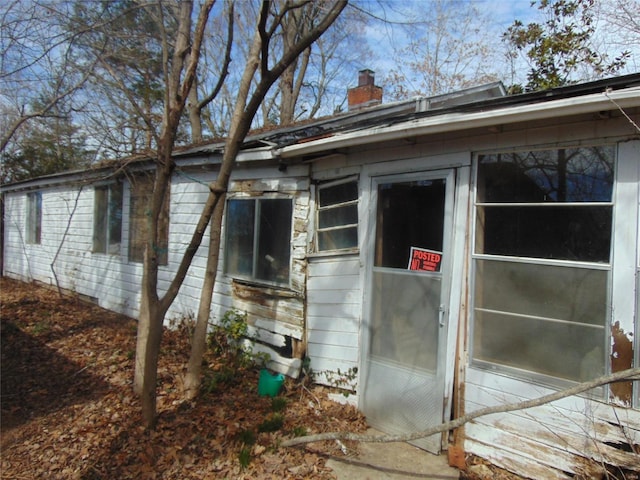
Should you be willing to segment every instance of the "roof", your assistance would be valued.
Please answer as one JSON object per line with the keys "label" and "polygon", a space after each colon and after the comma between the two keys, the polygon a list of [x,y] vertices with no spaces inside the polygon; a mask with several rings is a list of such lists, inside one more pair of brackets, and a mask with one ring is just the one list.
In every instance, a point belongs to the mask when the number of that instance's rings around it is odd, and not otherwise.
{"label": "roof", "polygon": [[640,74],[633,74],[599,81],[547,90],[516,95],[499,97],[422,110],[393,117],[379,119],[375,125],[358,124],[347,131],[333,132],[326,131],[322,137],[318,137],[293,144],[283,145],[278,153],[283,158],[302,157],[307,156],[309,160],[323,152],[330,152],[340,148],[351,147],[370,143],[473,128],[486,127],[587,113],[606,111],[624,108],[640,107]]}
{"label": "roof", "polygon": [[[237,161],[287,159],[302,157],[312,159],[335,149],[379,141],[485,126],[629,107],[640,107],[640,73],[517,95],[507,95],[501,81],[437,96],[412,98],[408,100],[380,105],[359,111],[294,125],[265,130],[247,136]],[[202,163],[215,164],[225,147],[224,139],[180,148],[174,152],[174,157],[188,164],[192,161]],[[0,186],[4,191],[41,185],[45,183],[62,183],[67,176],[98,178],[114,168],[108,164],[81,171],[65,172]],[[150,161],[151,158],[137,158],[136,162]]]}

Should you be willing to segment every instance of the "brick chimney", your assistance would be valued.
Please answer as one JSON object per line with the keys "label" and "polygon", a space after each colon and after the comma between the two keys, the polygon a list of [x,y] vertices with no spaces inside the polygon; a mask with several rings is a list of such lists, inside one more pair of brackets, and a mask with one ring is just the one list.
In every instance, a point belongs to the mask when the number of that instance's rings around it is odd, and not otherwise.
{"label": "brick chimney", "polygon": [[377,105],[382,103],[382,88],[378,86],[375,86],[375,72],[368,69],[359,71],[358,80],[358,86],[350,89],[348,89],[348,111],[357,111],[364,108]]}

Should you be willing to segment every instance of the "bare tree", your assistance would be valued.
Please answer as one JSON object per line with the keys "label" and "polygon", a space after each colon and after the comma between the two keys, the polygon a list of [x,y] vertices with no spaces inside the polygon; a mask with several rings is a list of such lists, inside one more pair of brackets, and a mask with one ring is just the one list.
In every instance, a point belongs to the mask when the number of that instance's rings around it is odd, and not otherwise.
{"label": "bare tree", "polygon": [[[320,113],[333,114],[345,100],[346,86],[353,77],[353,73],[367,65],[372,54],[362,33],[369,19],[360,9],[350,8],[345,11],[331,28],[311,47],[304,51],[299,61],[289,67],[279,80],[271,102],[263,104],[271,108],[263,113],[265,123],[270,119],[276,119],[280,125],[289,124],[303,118],[314,118]],[[312,3],[308,8],[286,26],[283,38],[285,45],[305,34],[320,13],[317,3]]]}
{"label": "bare tree", "polygon": [[[217,261],[224,197],[233,165],[258,109],[268,90],[290,64],[329,27],[345,6],[347,2],[327,2],[324,16],[306,36],[274,60],[269,57],[270,42],[278,33],[286,17],[309,2],[287,2],[280,11],[269,1],[262,2],[253,43],[237,93],[234,112],[223,154],[222,165],[217,178],[210,186],[210,192],[191,240],[169,287],[163,294],[159,293],[158,282],[160,223],[161,214],[175,165],[172,154],[181,116],[184,111],[189,93],[193,87],[202,46],[205,28],[214,0],[209,0],[200,8],[195,26],[191,24],[193,6],[191,1],[184,1],[179,4],[175,37],[169,37],[164,30],[163,8],[157,7],[150,12],[156,19],[162,35],[165,94],[161,129],[157,141],[158,148],[153,190],[149,203],[149,226],[145,249],[134,380],[134,390],[141,395],[143,419],[147,427],[153,427],[156,419],[156,388],[158,355],[166,312],[175,299],[192,260],[201,242],[206,228],[214,212],[216,223],[211,225],[210,250],[198,321],[193,341],[194,349],[190,363],[201,363],[202,355],[196,346],[205,341],[210,309],[210,297],[215,281],[215,267]],[[199,374],[188,376],[188,385],[199,384]]]}
{"label": "bare tree", "polygon": [[201,381],[200,374],[203,354],[206,342],[206,334],[211,308],[211,300],[216,278],[221,232],[222,208],[234,162],[243,141],[249,131],[254,118],[268,91],[288,67],[327,30],[340,14],[347,4],[346,0],[327,2],[315,2],[322,6],[322,15],[317,17],[315,22],[308,32],[274,58],[270,57],[270,44],[278,34],[290,15],[296,15],[298,9],[304,7],[310,1],[285,2],[279,10],[279,5],[263,2],[257,24],[254,39],[241,81],[238,89],[232,121],[225,145],[221,166],[216,180],[210,187],[210,193],[206,202],[205,211],[216,212],[210,231],[209,252],[199,308],[185,383],[185,394],[189,399],[197,394]]}
{"label": "bare tree", "polygon": [[[212,76],[217,79],[212,86],[210,91],[204,91],[199,99],[199,84],[197,76],[190,91],[187,105],[192,141],[196,143],[203,141],[203,112],[208,105],[217,98],[224,85],[229,73],[234,34],[234,20],[235,10],[234,3],[230,2],[227,7],[226,24],[226,38],[219,38],[218,40],[225,45],[223,58],[220,61],[220,68],[217,69],[217,74]],[[206,89],[206,84],[201,87]]]}
{"label": "bare tree", "polygon": [[435,0],[429,3],[429,8],[421,12],[422,17],[416,17],[402,26],[409,40],[407,45],[399,49],[394,68],[390,70],[385,81],[393,98],[402,99],[412,95],[426,95],[431,96],[497,80],[496,61],[492,59],[496,50],[491,48],[492,43],[490,19],[486,12],[481,12],[474,3],[460,0]]}
{"label": "bare tree", "polygon": [[[176,296],[187,271],[183,261],[176,277],[165,294],[161,296],[158,291],[158,269],[160,262],[158,251],[160,232],[160,219],[175,165],[172,154],[181,117],[184,110],[188,94],[193,85],[200,56],[200,50],[210,12],[215,0],[206,0],[199,9],[195,26],[192,26],[193,2],[186,0],[177,5],[175,38],[168,38],[162,5],[151,7],[150,14],[154,17],[161,32],[165,89],[164,96],[164,107],[159,137],[153,191],[149,200],[149,220],[144,257],[134,379],[134,390],[141,395],[143,419],[147,427],[154,427],[156,419],[156,396],[157,364],[163,324],[166,313]],[[194,236],[202,238],[204,227],[201,234],[199,229]],[[185,255],[190,264],[194,251],[191,256]]]}
{"label": "bare tree", "polygon": [[[610,47],[619,50],[633,49],[634,54],[628,58],[626,68],[628,72],[637,72],[640,68],[640,59],[637,55],[637,47],[640,46],[640,0],[613,0],[611,1],[602,1],[598,4],[599,8],[597,15],[599,19],[596,35],[601,38],[604,45],[601,49],[606,50]],[[631,47],[636,45],[636,49]]]}
{"label": "bare tree", "polygon": [[[63,22],[68,12],[58,6],[64,7],[63,2],[51,2],[43,5],[36,1],[15,1],[4,3],[0,10],[0,92],[1,123],[0,146],[0,153],[5,152],[14,137],[24,125],[38,119],[59,117],[57,108],[62,102],[66,102],[82,88],[88,79],[90,68],[81,73],[73,68],[72,45],[87,31],[82,31],[71,34],[65,31]],[[41,81],[45,72],[47,81]]]}

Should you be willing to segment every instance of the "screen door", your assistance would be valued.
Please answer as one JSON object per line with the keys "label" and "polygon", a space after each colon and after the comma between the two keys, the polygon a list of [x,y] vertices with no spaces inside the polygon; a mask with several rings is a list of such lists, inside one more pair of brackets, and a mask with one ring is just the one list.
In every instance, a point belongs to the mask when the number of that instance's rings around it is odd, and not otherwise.
{"label": "screen door", "polygon": [[[375,210],[375,235],[369,272],[369,314],[365,321],[366,329],[364,340],[368,351],[365,363],[362,409],[371,425],[383,431],[393,434],[420,431],[443,421],[444,370],[441,364],[445,358],[443,344],[446,340],[448,296],[448,273],[451,253],[449,249],[453,207],[453,171],[419,174],[374,179],[372,193]],[[415,442],[417,446],[436,453],[440,451],[440,434]]]}

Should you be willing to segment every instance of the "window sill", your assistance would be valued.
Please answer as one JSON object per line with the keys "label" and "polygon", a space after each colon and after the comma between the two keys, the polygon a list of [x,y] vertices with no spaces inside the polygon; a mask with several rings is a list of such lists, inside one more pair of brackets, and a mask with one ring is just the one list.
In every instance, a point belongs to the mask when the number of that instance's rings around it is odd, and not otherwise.
{"label": "window sill", "polygon": [[329,257],[348,256],[359,255],[359,248],[354,248],[352,249],[338,250],[322,252],[317,252],[308,254],[307,257],[308,259],[325,258]]}
{"label": "window sill", "polygon": [[234,294],[240,298],[250,300],[256,297],[289,298],[300,298],[301,294],[292,290],[287,287],[278,286],[261,283],[256,281],[244,280],[232,278],[232,287]]}
{"label": "window sill", "polygon": [[[580,383],[580,381],[564,379],[505,365],[501,365],[472,358],[469,368],[491,375],[495,375],[506,378],[511,382],[521,382],[528,385],[535,386],[549,390],[548,394],[554,391],[558,391],[572,387]],[[597,387],[576,396],[590,399],[596,401],[605,402],[605,387]],[[512,393],[515,394],[520,389],[516,388]]]}

